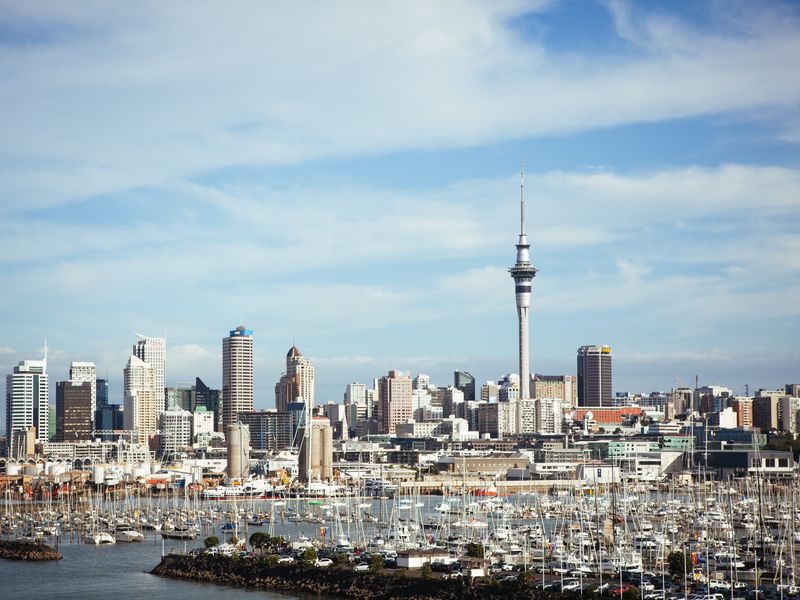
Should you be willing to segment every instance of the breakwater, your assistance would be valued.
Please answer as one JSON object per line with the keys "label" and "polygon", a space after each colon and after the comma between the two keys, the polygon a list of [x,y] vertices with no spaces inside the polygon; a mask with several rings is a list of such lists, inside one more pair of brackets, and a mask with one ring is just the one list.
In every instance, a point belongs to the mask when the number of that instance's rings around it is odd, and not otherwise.
{"label": "breakwater", "polygon": [[329,567],[321,568],[292,564],[268,565],[265,560],[237,559],[215,556],[167,555],[151,572],[157,575],[227,585],[248,587],[281,592],[330,595],[360,600],[552,600],[558,595],[535,589],[531,583],[520,581],[500,583],[490,580],[471,583],[455,579],[423,578],[415,574],[406,575],[405,571],[355,572],[349,567]]}
{"label": "breakwater", "polygon": [[48,546],[42,543],[22,541],[4,541],[0,540],[0,558],[15,560],[42,561],[59,560],[63,557],[59,552]]}

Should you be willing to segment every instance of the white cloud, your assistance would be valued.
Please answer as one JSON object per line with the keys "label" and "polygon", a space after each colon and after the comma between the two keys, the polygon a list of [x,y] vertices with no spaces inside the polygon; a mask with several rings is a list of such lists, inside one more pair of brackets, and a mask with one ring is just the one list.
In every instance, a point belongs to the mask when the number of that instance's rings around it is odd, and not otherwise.
{"label": "white cloud", "polygon": [[16,352],[11,348],[6,346],[2,346],[1,348],[0,346],[0,354],[13,354]]}
{"label": "white cloud", "polygon": [[741,22],[721,18],[718,31],[701,31],[677,19],[633,5],[610,4],[621,36],[632,44],[630,54],[582,54],[553,52],[540,39],[521,36],[513,19],[548,9],[550,2],[473,2],[449,3],[332,3],[308,9],[248,2],[236,7],[173,3],[85,5],[76,10],[6,2],[3,11],[5,24],[37,40],[0,48],[0,73],[3,77],[0,154],[4,159],[1,210],[6,212],[180,180],[189,175],[232,165],[291,164],[318,158],[377,154],[396,150],[458,147],[514,138],[765,107],[784,113],[800,99],[800,81],[795,75],[795,58],[800,52],[797,18],[766,7]]}

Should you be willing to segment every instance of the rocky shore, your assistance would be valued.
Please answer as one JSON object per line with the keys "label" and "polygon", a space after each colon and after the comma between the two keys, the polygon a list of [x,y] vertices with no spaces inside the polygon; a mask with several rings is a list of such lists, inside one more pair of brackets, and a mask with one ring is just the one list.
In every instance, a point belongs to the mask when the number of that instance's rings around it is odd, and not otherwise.
{"label": "rocky shore", "polygon": [[295,564],[282,564],[269,566],[264,560],[236,559],[214,556],[167,555],[151,573],[162,576],[299,594],[320,594],[360,600],[547,600],[555,598],[556,594],[535,589],[531,584],[520,581],[501,584],[492,580],[481,583],[469,584],[459,580],[427,579],[416,576],[408,576],[403,572],[355,572],[349,567],[316,568]]}
{"label": "rocky shore", "polygon": [[42,543],[22,541],[4,541],[0,540],[0,558],[15,560],[42,561],[53,560],[59,560],[63,557],[59,552]]}

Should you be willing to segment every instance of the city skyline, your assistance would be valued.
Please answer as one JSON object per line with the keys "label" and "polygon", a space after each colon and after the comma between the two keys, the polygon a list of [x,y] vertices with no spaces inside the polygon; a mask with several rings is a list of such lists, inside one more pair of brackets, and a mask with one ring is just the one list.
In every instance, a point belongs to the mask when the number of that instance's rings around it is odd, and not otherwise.
{"label": "city skyline", "polygon": [[[326,8],[307,18],[287,11],[279,30],[296,31],[300,24],[316,32],[311,48],[285,37],[269,19],[216,14],[209,6],[191,10],[198,27],[184,28],[180,9],[154,5],[147,19],[87,8],[8,6],[0,61],[6,72],[0,147],[5,164],[0,203],[0,273],[7,289],[0,299],[0,369],[7,375],[22,360],[38,360],[47,337],[51,395],[73,361],[91,361],[110,382],[110,403],[122,403],[122,373],[134,331],[167,338],[166,386],[201,378],[215,389],[222,386],[220,337],[242,321],[257,332],[254,348],[255,408],[269,408],[293,337],[315,367],[316,403],[340,402],[347,382],[368,383],[392,370],[430,373],[433,384],[448,385],[455,370],[470,371],[479,383],[518,371],[517,324],[508,272],[518,225],[517,164],[526,156],[527,236],[538,268],[531,320],[531,372],[575,375],[575,350],[586,344],[610,345],[614,351],[614,390],[653,391],[694,384],[771,389],[797,380],[800,275],[798,134],[800,90],[794,59],[800,52],[800,17],[796,4],[736,5],[737,20],[719,3],[668,4],[534,2],[420,6],[350,7],[339,31],[326,27]],[[220,53],[203,30],[233,42]],[[276,55],[286,60],[268,70],[261,63]]]}

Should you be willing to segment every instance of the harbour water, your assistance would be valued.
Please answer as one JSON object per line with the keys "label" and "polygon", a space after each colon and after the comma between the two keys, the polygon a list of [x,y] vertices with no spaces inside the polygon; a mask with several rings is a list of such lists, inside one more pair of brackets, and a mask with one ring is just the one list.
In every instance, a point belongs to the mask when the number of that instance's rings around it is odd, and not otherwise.
{"label": "harbour water", "polygon": [[86,544],[63,544],[59,547],[64,559],[58,561],[36,562],[0,560],[0,598],[51,600],[61,599],[80,600],[155,600],[159,599],[182,600],[209,598],[216,600],[291,600],[298,597],[280,594],[163,578],[148,573],[160,561],[161,543],[150,540],[143,543],[97,546]]}

